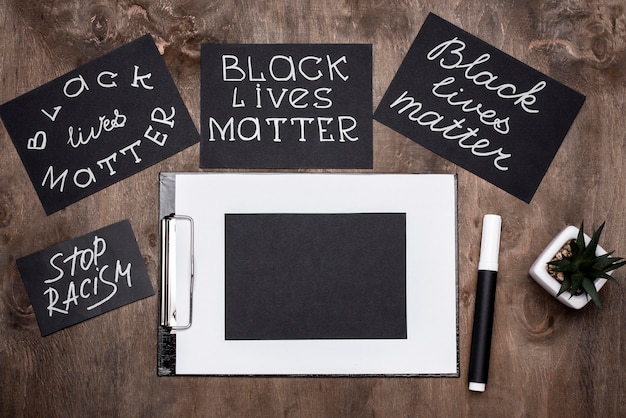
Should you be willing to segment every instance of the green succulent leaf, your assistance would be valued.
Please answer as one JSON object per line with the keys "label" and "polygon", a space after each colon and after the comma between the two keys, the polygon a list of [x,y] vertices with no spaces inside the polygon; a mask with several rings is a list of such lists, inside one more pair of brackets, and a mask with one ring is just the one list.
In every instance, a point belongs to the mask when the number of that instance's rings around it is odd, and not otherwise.
{"label": "green succulent leaf", "polygon": [[600,259],[595,262],[591,267],[593,270],[597,270],[605,272],[610,272],[619,268],[626,265],[626,261],[618,261],[622,259],[615,257],[608,259]]}
{"label": "green succulent leaf", "polygon": [[559,272],[573,272],[577,269],[576,268],[575,264],[569,259],[560,259],[562,260],[557,260],[547,263],[555,267],[554,271]]}
{"label": "green succulent leaf", "polygon": [[591,298],[596,305],[600,308],[602,307],[600,300],[599,295],[592,280],[585,278],[582,283],[582,285],[585,291]]}
{"label": "green succulent leaf", "polygon": [[594,268],[605,271],[609,271],[609,269],[613,265],[622,260],[621,258],[611,257],[610,258],[611,253],[608,253],[598,257],[595,259]]}
{"label": "green succulent leaf", "polygon": [[586,273],[586,277],[590,278],[591,279],[596,279],[603,278],[609,280],[614,280],[614,278],[608,274],[602,271],[601,271],[593,270],[595,271],[590,271]]}
{"label": "green succulent leaf", "polygon": [[584,230],[584,223],[585,222],[581,223],[581,227],[578,232],[577,238],[576,239],[571,245],[572,250],[574,259],[578,258],[585,248],[585,242],[583,228]]}
{"label": "green succulent leaf", "polygon": [[558,297],[559,296],[566,291],[568,291],[571,287],[571,279],[567,276],[566,276],[561,284],[561,286],[556,296]]}
{"label": "green succulent leaf", "polygon": [[605,226],[605,222],[593,233],[589,243],[586,244],[584,238],[584,222],[582,222],[575,240],[570,241],[571,256],[564,257],[558,260],[551,260],[548,264],[553,272],[563,273],[564,279],[556,296],[558,296],[567,291],[574,295],[582,293],[588,294],[597,306],[601,307],[600,299],[594,283],[595,279],[604,279],[617,282],[609,273],[618,269],[626,265],[626,259],[619,257],[613,257],[611,252],[598,256],[595,255],[601,234]]}
{"label": "green succulent leaf", "polygon": [[572,275],[571,282],[571,287],[569,291],[573,294],[577,294],[581,288],[583,281],[585,277],[582,273],[577,273]]}

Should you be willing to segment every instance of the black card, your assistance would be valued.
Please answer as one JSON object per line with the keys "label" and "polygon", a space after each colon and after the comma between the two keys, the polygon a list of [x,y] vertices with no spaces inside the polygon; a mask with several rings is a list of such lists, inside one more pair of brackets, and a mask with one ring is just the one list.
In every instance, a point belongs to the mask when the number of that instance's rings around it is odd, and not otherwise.
{"label": "black card", "polygon": [[526,202],[530,202],[548,168],[584,101],[584,96],[541,73],[433,14],[429,14],[377,109],[374,115],[376,119],[421,145],[490,182]]}
{"label": "black card", "polygon": [[201,167],[208,168],[373,168],[372,128],[372,56],[371,45],[345,44],[328,44],[232,45],[204,44],[202,49],[201,92]]}
{"label": "black card", "polygon": [[9,102],[0,107],[0,114],[36,190],[47,214],[55,212],[112,184],[140,171],[198,142],[198,133],[171,77],[150,35],[146,35],[114,51]]}
{"label": "black card", "polygon": [[17,264],[32,304],[41,333],[44,336],[140,299],[153,295],[153,289],[148,276],[129,221],[125,220],[80,237],[54,246],[17,260]]}
{"label": "black card", "polygon": [[225,296],[226,339],[263,340],[313,339],[407,339],[406,296],[406,215],[401,213],[378,213],[371,214],[225,214],[226,283]]}

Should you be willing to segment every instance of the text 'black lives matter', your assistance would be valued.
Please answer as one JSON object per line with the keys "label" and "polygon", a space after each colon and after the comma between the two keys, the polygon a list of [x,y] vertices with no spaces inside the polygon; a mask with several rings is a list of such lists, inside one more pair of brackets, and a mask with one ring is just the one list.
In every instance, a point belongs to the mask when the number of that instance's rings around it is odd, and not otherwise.
{"label": "text 'black lives matter'", "polygon": [[154,294],[145,266],[129,221],[125,220],[79,237],[59,244],[17,260],[17,265],[29,296],[42,336],[47,335],[114,309]]}
{"label": "text 'black lives matter'", "polygon": [[201,168],[373,168],[372,130],[372,45],[352,44],[324,44],[234,45],[204,44],[202,49],[201,92]]}
{"label": "text 'black lives matter'", "polygon": [[0,107],[0,114],[43,205],[47,214],[53,213],[142,170],[198,142],[198,133],[150,34],[140,38],[123,46],[5,104]]}
{"label": "text 'black lives matter'", "polygon": [[530,202],[584,101],[584,96],[431,13],[427,18],[375,112],[374,118],[417,143],[477,175],[526,202]]}

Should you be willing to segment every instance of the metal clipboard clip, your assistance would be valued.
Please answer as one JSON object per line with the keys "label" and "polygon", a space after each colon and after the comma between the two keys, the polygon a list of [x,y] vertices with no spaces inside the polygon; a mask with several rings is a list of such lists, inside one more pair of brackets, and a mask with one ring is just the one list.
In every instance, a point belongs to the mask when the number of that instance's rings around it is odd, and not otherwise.
{"label": "metal clipboard clip", "polygon": [[[192,312],[194,277],[194,229],[193,220],[190,216],[172,214],[162,218],[160,227],[161,237],[161,326],[168,328],[173,332],[190,328],[192,323]],[[188,319],[187,323],[181,324],[177,314],[177,285],[179,270],[177,264],[177,223],[182,222],[189,222],[190,238],[190,248],[189,253],[190,257],[189,278],[189,294]]]}

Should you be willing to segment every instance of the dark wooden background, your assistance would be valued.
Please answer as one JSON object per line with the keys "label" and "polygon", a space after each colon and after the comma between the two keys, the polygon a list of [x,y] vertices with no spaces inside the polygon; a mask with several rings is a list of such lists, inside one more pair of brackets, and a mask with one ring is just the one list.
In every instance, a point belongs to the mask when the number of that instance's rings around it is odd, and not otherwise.
{"label": "dark wooden background", "polygon": [[[5,0],[0,7],[0,99],[3,103],[141,35],[151,31],[196,123],[199,119],[200,43],[373,43],[373,99],[376,106],[430,10],[586,95],[587,99],[532,202],[528,205],[374,121],[374,172],[433,172],[458,173],[460,378],[264,378],[156,377],[157,296],[148,298],[42,339],[15,259],[129,217],[153,284],[158,288],[158,172],[163,171],[198,171],[198,145],[50,216],[46,216],[4,126],[0,132],[0,416],[283,416],[288,417],[493,416],[497,417],[580,416],[626,416],[626,287],[609,283],[602,292],[603,310],[590,306],[574,312],[552,299],[526,275],[530,264],[555,233],[567,224],[597,226],[606,219],[607,227],[600,244],[620,255],[626,255],[626,145],[626,5],[623,0],[567,0],[563,1],[515,0],[283,0],[263,1],[229,0],[96,0],[89,1]],[[482,215],[492,212],[503,215],[503,230],[490,377],[487,391],[481,395],[467,391],[467,372]],[[624,285],[626,272],[615,275]]]}

